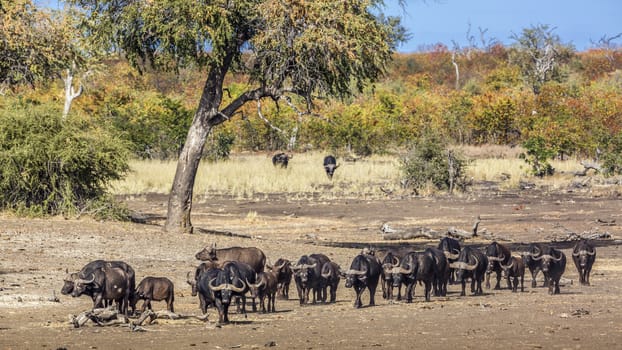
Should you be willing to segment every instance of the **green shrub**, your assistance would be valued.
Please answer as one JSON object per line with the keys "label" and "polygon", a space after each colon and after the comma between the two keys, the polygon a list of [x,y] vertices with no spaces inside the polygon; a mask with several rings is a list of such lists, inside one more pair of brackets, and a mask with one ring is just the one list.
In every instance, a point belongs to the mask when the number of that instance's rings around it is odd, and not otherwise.
{"label": "green shrub", "polygon": [[607,176],[617,175],[622,174],[622,133],[617,133],[609,142],[602,156],[602,169],[603,173]]}
{"label": "green shrub", "polygon": [[100,208],[103,202],[110,202],[106,198],[106,189],[110,181],[118,179],[128,170],[127,157],[128,153],[122,142],[100,127],[92,124],[87,120],[77,118],[62,120],[60,111],[44,104],[39,106],[27,105],[11,106],[0,111],[0,206],[4,209],[14,210],[21,214],[38,215],[79,215],[86,212],[101,212]]}
{"label": "green shrub", "polygon": [[545,139],[542,137],[538,136],[536,137],[532,137],[523,143],[523,147],[526,149],[526,153],[521,154],[521,158],[525,160],[525,162],[531,166],[531,173],[535,176],[541,177],[553,175],[555,169],[551,165],[548,161],[550,159],[557,154],[556,150],[549,146]]}
{"label": "green shrub", "polygon": [[408,153],[402,160],[401,169],[404,177],[404,181],[407,186],[418,192],[429,184],[440,190],[448,190],[451,192],[456,186],[464,188],[466,183],[464,180],[464,174],[467,162],[462,156],[454,151],[449,149],[448,145],[437,133],[426,132],[417,140]]}
{"label": "green shrub", "polygon": [[205,149],[204,154],[207,159],[212,162],[229,159],[230,153],[235,140],[235,135],[229,131],[225,130],[211,134],[213,135],[212,139],[207,142]]}

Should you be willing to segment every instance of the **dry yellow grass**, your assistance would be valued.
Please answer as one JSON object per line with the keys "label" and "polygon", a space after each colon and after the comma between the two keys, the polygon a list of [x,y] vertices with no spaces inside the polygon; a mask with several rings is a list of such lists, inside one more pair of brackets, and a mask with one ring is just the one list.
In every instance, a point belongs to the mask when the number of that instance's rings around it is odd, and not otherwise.
{"label": "dry yellow grass", "polygon": [[[194,192],[196,196],[225,195],[235,198],[265,198],[272,194],[287,193],[293,199],[313,196],[327,199],[338,198],[373,198],[386,196],[380,189],[399,190],[400,169],[398,156],[375,156],[354,162],[337,161],[340,165],[332,181],[327,178],[322,165],[323,153],[294,154],[287,169],[273,166],[269,156],[262,154],[244,154],[232,156],[230,160],[216,163],[203,162],[200,166],[196,179]],[[125,179],[114,183],[112,187],[112,193],[135,195],[147,193],[169,193],[176,166],[176,161],[161,161],[133,160],[130,165],[132,170]],[[467,176],[477,181],[501,181],[501,188],[509,189],[517,188],[520,181],[539,182],[528,174],[529,167],[524,161],[515,157],[500,157],[494,156],[490,158],[475,158],[467,168]],[[558,171],[555,175],[544,180],[552,188],[567,186],[573,179],[572,173],[583,169],[577,160],[553,161],[552,165]],[[503,153],[501,149],[494,149],[495,154]]]}
{"label": "dry yellow grass", "polygon": [[[311,194],[319,194],[327,198],[338,197],[362,197],[380,194],[379,186],[398,183],[399,172],[397,159],[393,157],[382,157],[376,156],[354,162],[346,162],[338,160],[340,166],[335,173],[332,183],[327,177],[322,166],[323,154],[315,153],[296,154],[291,160],[287,169],[272,166],[270,157],[263,155],[235,155],[226,161],[214,163],[203,162],[198,170],[194,191],[195,195],[224,194],[239,198],[255,198],[277,193],[287,193],[303,196]],[[130,165],[132,170],[126,178],[113,184],[112,191],[117,194],[169,193],[176,166],[176,161],[157,161],[133,160]]]}

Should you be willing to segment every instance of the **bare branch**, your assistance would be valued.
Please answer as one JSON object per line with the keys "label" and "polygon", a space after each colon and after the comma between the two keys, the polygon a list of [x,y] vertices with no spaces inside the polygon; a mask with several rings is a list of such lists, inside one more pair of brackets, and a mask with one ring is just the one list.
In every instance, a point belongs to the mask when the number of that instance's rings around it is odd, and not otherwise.
{"label": "bare branch", "polygon": [[271,128],[285,135],[287,135],[286,132],[272,124],[263,114],[261,108],[261,99],[257,99],[257,112],[259,117]]}

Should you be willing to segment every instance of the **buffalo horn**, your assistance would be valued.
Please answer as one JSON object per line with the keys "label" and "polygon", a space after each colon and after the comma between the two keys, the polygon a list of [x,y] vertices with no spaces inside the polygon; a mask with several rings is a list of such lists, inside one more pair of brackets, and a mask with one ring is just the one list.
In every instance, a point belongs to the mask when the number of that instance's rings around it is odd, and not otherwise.
{"label": "buffalo horn", "polygon": [[242,283],[242,287],[236,287],[235,284],[233,284],[229,285],[229,288],[234,292],[239,293],[243,292],[246,287],[246,286],[245,282],[238,278],[235,279]]}
{"label": "buffalo horn", "polygon": [[586,254],[591,256],[595,255],[595,251],[589,252],[591,251],[585,250],[581,250],[577,252],[573,252],[572,255],[576,257]]}
{"label": "buffalo horn", "polygon": [[473,256],[476,262],[474,263],[476,264],[470,265],[467,263],[465,267],[465,270],[467,270],[471,271],[476,269],[479,263],[479,260],[477,256]]}
{"label": "buffalo horn", "polygon": [[404,274],[411,274],[414,270],[414,266],[411,265],[409,269],[404,269],[404,268],[400,266],[399,269],[399,273]]}
{"label": "buffalo horn", "polygon": [[346,274],[353,275],[365,275],[367,272],[367,270],[356,270],[351,269],[347,270]]}
{"label": "buffalo horn", "polygon": [[444,255],[449,259],[457,259],[459,256],[459,254],[453,254],[448,251],[443,251]]}
{"label": "buffalo horn", "polygon": [[89,280],[84,279],[80,279],[80,278],[75,281],[76,283],[87,284],[94,282],[95,278],[95,276],[92,272],[91,274],[92,278]]}
{"label": "buffalo horn", "polygon": [[259,282],[256,284],[254,284],[250,283],[246,278],[246,284],[251,287],[254,288],[260,288],[264,283],[265,285],[264,276],[261,276]]}
{"label": "buffalo horn", "polygon": [[210,280],[208,284],[210,289],[212,289],[212,291],[219,291],[225,289],[227,285],[225,284],[221,284],[217,286],[213,285],[213,282],[217,279],[215,278],[214,278]]}
{"label": "buffalo horn", "polygon": [[503,269],[509,269],[513,266],[514,262],[514,260],[512,259],[510,259],[510,263],[511,264],[507,265],[500,264]]}

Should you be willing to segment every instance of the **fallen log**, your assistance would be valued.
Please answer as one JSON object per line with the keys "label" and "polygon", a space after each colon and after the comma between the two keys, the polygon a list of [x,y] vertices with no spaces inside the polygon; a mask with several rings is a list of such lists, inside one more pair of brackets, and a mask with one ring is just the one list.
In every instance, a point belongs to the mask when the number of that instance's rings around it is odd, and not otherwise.
{"label": "fallen log", "polygon": [[90,320],[100,326],[116,325],[123,324],[127,324],[129,321],[125,315],[119,313],[115,306],[111,306],[106,308],[98,308],[91,310],[83,312],[77,315],[71,315],[70,320],[74,327],[78,328],[84,325],[88,321]]}
{"label": "fallen log", "polygon": [[613,238],[609,232],[604,232],[598,233],[587,232],[582,234],[578,234],[573,232],[570,232],[565,235],[561,236],[554,236],[551,238],[551,242],[558,242],[577,241],[582,239],[593,240],[609,240]]}
{"label": "fallen log", "polygon": [[127,325],[133,330],[145,330],[138,328],[146,322],[146,324],[152,324],[157,318],[167,318],[173,320],[193,318],[203,321],[208,321],[209,314],[199,316],[193,315],[187,315],[174,313],[167,310],[163,310],[157,311],[147,310],[141,314],[137,320],[130,322],[128,318],[124,315],[119,313],[115,306],[111,306],[111,307],[95,309],[83,312],[77,315],[70,315],[70,322],[77,328],[81,327],[90,320],[99,326],[104,326]]}
{"label": "fallen log", "polygon": [[575,176],[586,176],[589,170],[593,170],[598,173],[601,173],[602,171],[601,165],[599,163],[588,161],[581,161],[580,164],[585,168],[581,171],[575,173]]}

